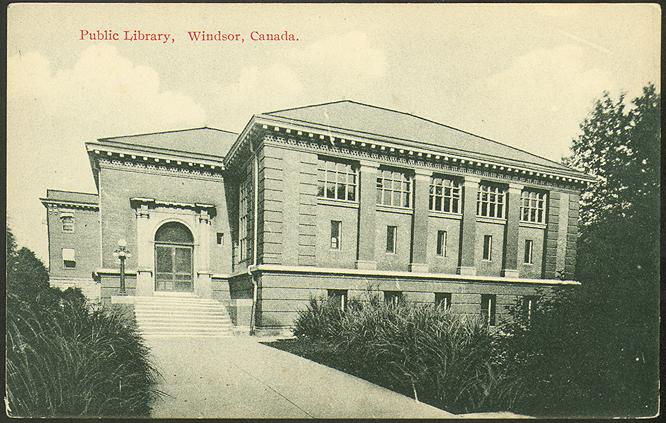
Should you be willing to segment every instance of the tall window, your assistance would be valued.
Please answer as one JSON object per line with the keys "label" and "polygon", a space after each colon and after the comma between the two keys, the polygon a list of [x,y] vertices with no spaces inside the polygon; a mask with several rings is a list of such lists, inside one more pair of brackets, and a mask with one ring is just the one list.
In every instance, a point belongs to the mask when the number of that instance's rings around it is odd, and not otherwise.
{"label": "tall window", "polygon": [[395,254],[397,250],[397,226],[387,226],[386,247],[386,253]]}
{"label": "tall window", "polygon": [[485,294],[481,296],[481,316],[484,322],[493,327],[496,323],[496,294]]}
{"label": "tall window", "polygon": [[452,295],[451,293],[435,293],[435,304],[442,307],[446,309],[450,309],[451,305]]}
{"label": "tall window", "polygon": [[318,196],[324,198],[349,201],[356,201],[356,195],[358,171],[356,167],[347,162],[328,159],[319,158],[318,167]]}
{"label": "tall window", "polygon": [[521,202],[520,219],[525,222],[540,223],[545,223],[545,209],[546,193],[536,191],[524,190],[521,194]]}
{"label": "tall window", "polygon": [[486,235],[484,236],[483,245],[483,260],[491,261],[492,259],[492,236],[490,235]]}
{"label": "tall window", "polygon": [[534,241],[532,240],[525,240],[524,263],[527,264],[533,264],[533,253]]}
{"label": "tall window", "polygon": [[437,251],[436,249],[437,256],[445,257],[446,255],[447,233],[446,231],[440,230],[437,233],[437,245],[436,243]]}
{"label": "tall window", "polygon": [[505,188],[499,185],[493,184],[480,184],[477,196],[477,216],[496,218],[505,218]]}
{"label": "tall window", "polygon": [[62,232],[74,233],[74,217],[70,215],[66,215],[61,217],[62,221]]}
{"label": "tall window", "polygon": [[382,205],[402,207],[411,207],[411,177],[403,172],[397,170],[385,169],[380,169],[377,180],[377,204]]}
{"label": "tall window", "polygon": [[341,250],[341,227],[342,221],[331,221],[330,238],[330,250]]}
{"label": "tall window", "polygon": [[440,177],[432,177],[430,185],[429,210],[454,213],[460,213],[461,193],[461,187],[459,182],[450,178]]}
{"label": "tall window", "polygon": [[252,241],[251,237],[252,229],[251,227],[252,223],[252,169],[249,165],[246,169],[244,177],[241,180],[239,186],[239,261],[242,262],[248,259],[251,255]]}

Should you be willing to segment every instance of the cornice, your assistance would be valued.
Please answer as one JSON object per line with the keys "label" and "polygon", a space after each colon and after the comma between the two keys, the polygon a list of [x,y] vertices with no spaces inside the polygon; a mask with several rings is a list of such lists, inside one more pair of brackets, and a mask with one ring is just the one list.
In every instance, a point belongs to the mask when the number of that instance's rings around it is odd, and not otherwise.
{"label": "cornice", "polygon": [[131,148],[124,146],[110,146],[99,143],[86,143],[86,148],[91,160],[97,168],[108,166],[125,167],[150,171],[160,171],[169,173],[195,175],[207,177],[221,178],[225,168],[222,160],[212,159],[183,155],[167,152],[157,152]]}
{"label": "cornice", "polygon": [[[250,141],[256,142],[268,133],[278,137],[295,139],[299,143],[314,143],[340,149],[345,148],[352,155],[370,158],[380,154],[397,158],[392,162],[402,162],[406,164],[421,162],[434,164],[433,168],[438,169],[437,163],[443,166],[459,166],[486,171],[494,171],[521,176],[555,181],[557,185],[573,185],[578,187],[594,182],[595,179],[574,170],[568,171],[539,165],[517,164],[512,161],[488,157],[480,158],[473,154],[465,155],[459,152],[451,152],[426,145],[420,146],[410,146],[399,144],[387,137],[378,135],[374,137],[364,136],[340,129],[333,129],[317,125],[308,126],[291,122],[286,122],[277,117],[255,114],[232,147],[225,160],[226,166],[232,166],[244,152],[249,151],[247,147]],[[413,140],[411,144],[419,144]]]}
{"label": "cornice", "polygon": [[581,183],[576,183],[573,178],[538,173],[542,176],[537,176],[537,172],[504,167],[495,165],[479,166],[466,161],[454,160],[445,161],[441,159],[429,160],[425,158],[418,159],[412,156],[392,155],[390,151],[366,151],[355,149],[346,143],[342,145],[332,145],[328,143],[320,143],[315,140],[309,140],[282,137],[272,133],[263,135],[262,142],[266,145],[273,145],[301,151],[307,150],[320,154],[348,159],[365,160],[371,160],[389,166],[411,168],[425,168],[435,173],[442,173],[456,176],[473,177],[502,183],[511,182],[519,183],[528,186],[555,188],[576,192],[582,187]]}
{"label": "cornice", "polygon": [[98,204],[78,202],[70,201],[58,200],[46,198],[39,198],[46,208],[56,208],[60,207],[69,208],[77,208],[84,209],[99,210],[99,206]]}

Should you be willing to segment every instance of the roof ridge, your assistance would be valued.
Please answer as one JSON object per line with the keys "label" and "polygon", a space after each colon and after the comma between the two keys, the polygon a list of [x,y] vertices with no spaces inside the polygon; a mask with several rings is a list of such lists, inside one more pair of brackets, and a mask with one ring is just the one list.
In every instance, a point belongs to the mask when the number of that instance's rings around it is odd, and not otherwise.
{"label": "roof ridge", "polygon": [[308,107],[313,107],[346,102],[355,104],[366,107],[397,113],[408,116],[456,131],[462,133],[469,135],[497,144],[525,153],[537,158],[551,162],[551,163],[571,169],[571,168],[561,163],[533,153],[529,151],[480,135],[464,130],[411,113],[375,105],[352,100],[340,100],[331,102],[282,110],[270,113],[275,113],[292,110],[302,109]]}
{"label": "roof ridge", "polygon": [[343,100],[338,100],[308,105],[288,108],[284,109],[277,110],[269,112],[263,113],[261,114],[265,114],[270,115],[276,113],[297,110],[312,107],[316,107],[334,104],[339,103],[350,102],[354,103],[355,102],[351,100],[341,99]]}
{"label": "roof ridge", "polygon": [[172,133],[191,131],[206,129],[212,130],[229,133],[229,134],[238,135],[238,133],[227,130],[205,126],[201,126],[203,127],[198,127],[172,130],[160,131],[144,133],[125,135],[106,137],[102,137],[97,139],[98,141],[107,140],[114,140],[119,138],[123,138],[138,137],[156,135]]}
{"label": "roof ridge", "polygon": [[57,189],[47,188],[47,196],[49,191],[63,192],[67,193],[84,194],[88,195],[99,196],[99,194],[97,193],[84,192],[80,191],[65,190]]}

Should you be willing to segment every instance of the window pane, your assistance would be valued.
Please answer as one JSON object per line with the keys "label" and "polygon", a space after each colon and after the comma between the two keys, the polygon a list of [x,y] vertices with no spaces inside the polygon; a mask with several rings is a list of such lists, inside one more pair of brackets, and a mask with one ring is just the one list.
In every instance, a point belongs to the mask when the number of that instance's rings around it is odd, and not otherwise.
{"label": "window pane", "polygon": [[160,273],[161,272],[172,272],[173,270],[172,256],[171,252],[171,248],[165,247],[161,247],[157,246],[156,249],[156,272]]}
{"label": "window pane", "polygon": [[191,274],[192,268],[192,260],[191,256],[192,250],[189,248],[175,248],[175,272]]}

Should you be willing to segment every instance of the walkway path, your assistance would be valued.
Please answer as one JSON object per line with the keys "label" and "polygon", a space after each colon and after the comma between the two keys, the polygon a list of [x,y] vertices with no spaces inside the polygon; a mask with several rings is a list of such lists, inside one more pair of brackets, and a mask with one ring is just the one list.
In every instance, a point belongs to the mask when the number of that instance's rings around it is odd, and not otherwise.
{"label": "walkway path", "polygon": [[153,356],[165,379],[160,388],[169,395],[154,405],[153,417],[166,418],[198,417],[219,418],[443,418],[455,416],[350,375],[291,354],[260,344],[255,338],[247,337],[201,339],[191,338],[149,339],[148,343],[153,352]]}

